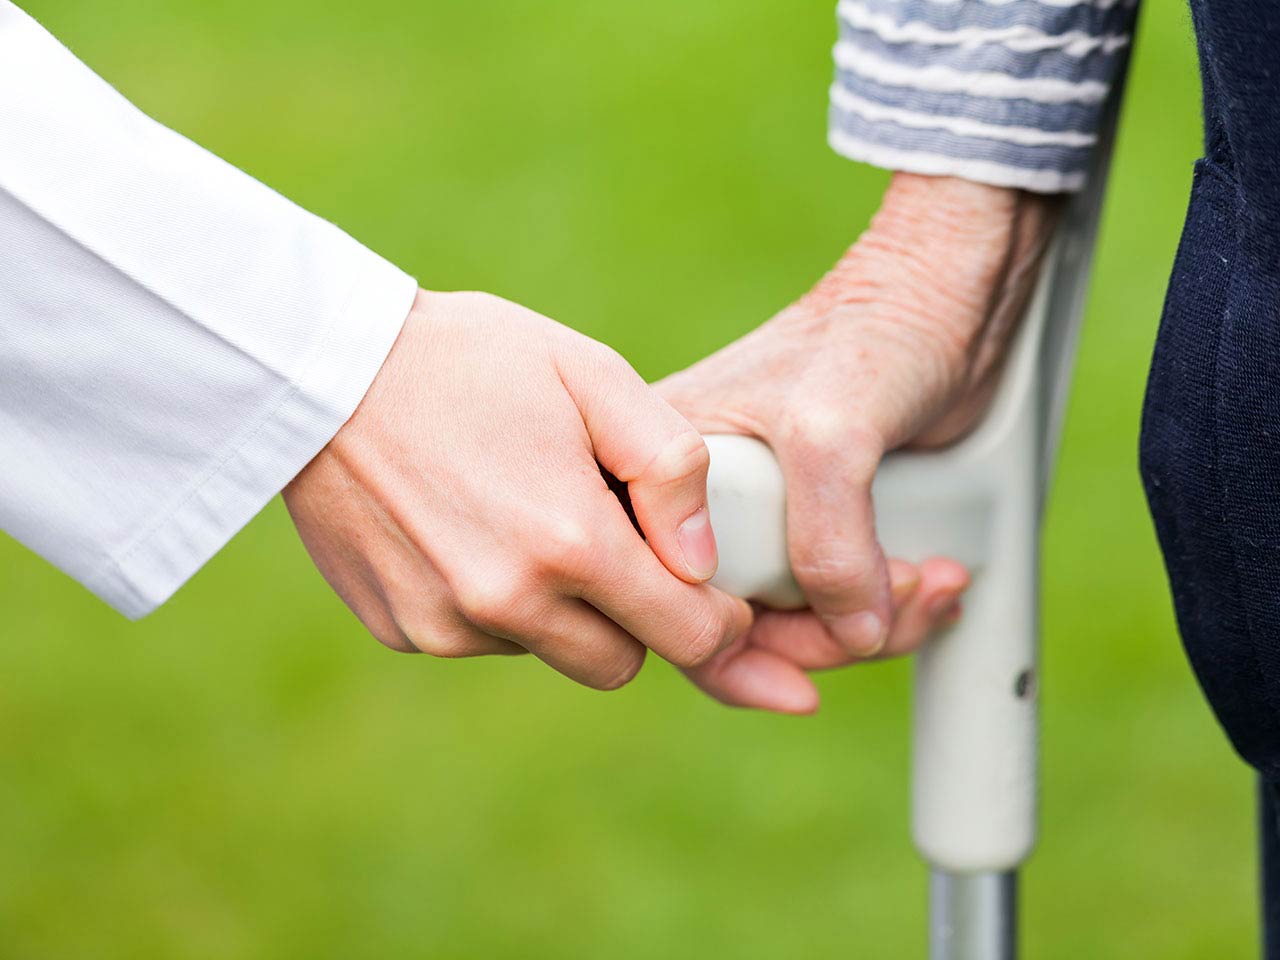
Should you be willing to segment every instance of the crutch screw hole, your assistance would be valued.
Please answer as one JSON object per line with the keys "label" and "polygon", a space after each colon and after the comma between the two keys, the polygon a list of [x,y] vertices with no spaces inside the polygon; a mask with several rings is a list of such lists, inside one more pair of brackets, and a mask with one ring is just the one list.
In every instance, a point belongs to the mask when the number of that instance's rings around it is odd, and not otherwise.
{"label": "crutch screw hole", "polygon": [[1015,696],[1021,699],[1029,699],[1035,695],[1035,677],[1034,672],[1030,667],[1020,672],[1015,680],[1014,687]]}

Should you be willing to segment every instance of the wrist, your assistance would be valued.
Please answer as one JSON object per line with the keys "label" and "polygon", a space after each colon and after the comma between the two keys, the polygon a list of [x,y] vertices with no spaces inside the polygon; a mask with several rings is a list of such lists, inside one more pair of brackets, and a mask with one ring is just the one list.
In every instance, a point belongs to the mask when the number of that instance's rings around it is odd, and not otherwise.
{"label": "wrist", "polygon": [[827,278],[806,298],[821,310],[832,305],[831,301],[877,306],[890,315],[917,322],[955,342],[962,349],[981,331],[991,312],[1012,285],[1027,284],[1053,231],[1061,198],[953,178],[896,173],[870,225]]}
{"label": "wrist", "polygon": [[980,244],[995,244],[1006,238],[1013,226],[1021,221],[1043,219],[1050,226],[1051,214],[1060,204],[1060,196],[1033,193],[1013,188],[995,186],[954,177],[928,176],[898,171],[893,175],[872,223],[872,229],[889,233],[905,230],[917,234],[924,230],[943,236],[966,239]]}
{"label": "wrist", "polygon": [[929,276],[955,283],[967,278],[985,290],[994,285],[994,275],[1023,253],[1043,247],[1052,231],[1060,205],[1059,196],[1037,194],[949,177],[933,177],[899,172],[895,174],[870,225],[857,245],[873,250],[884,246],[896,255],[927,266]]}

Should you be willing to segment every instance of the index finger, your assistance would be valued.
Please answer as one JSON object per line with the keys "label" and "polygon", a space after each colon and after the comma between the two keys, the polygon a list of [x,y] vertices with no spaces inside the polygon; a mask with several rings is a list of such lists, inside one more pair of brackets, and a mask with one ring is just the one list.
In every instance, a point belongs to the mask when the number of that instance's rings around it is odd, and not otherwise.
{"label": "index finger", "polygon": [[820,430],[813,436],[785,438],[773,444],[786,480],[788,548],[794,575],[812,608],[835,639],[853,655],[866,656],[876,653],[887,639],[891,614],[888,564],[876,537],[871,482],[880,455],[873,445],[858,450],[856,438],[846,438],[847,450],[823,439]]}

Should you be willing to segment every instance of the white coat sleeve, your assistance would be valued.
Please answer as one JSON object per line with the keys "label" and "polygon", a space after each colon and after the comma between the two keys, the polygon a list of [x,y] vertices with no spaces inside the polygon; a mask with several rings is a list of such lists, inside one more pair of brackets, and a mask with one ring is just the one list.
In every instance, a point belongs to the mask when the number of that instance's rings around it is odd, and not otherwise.
{"label": "white coat sleeve", "polygon": [[159,606],[246,523],[319,451],[354,411],[396,338],[416,294],[416,281],[335,228],[140,112],[8,0],[0,0],[0,527],[132,618]]}

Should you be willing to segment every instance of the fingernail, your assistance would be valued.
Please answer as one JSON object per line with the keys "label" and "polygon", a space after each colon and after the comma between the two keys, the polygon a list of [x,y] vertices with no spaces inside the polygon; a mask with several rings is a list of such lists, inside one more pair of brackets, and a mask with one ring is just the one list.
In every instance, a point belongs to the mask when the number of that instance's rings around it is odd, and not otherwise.
{"label": "fingernail", "polygon": [[896,606],[900,605],[908,599],[920,583],[920,575],[914,566],[899,568],[895,565],[890,566],[892,603]]}
{"label": "fingernail", "polygon": [[677,541],[682,552],[685,564],[690,574],[698,580],[708,580],[715,574],[718,563],[717,549],[713,531],[710,523],[708,509],[703,507],[683,522],[677,531]]}
{"label": "fingernail", "polygon": [[832,617],[826,622],[837,638],[852,653],[859,656],[871,656],[880,650],[887,638],[884,621],[875,613],[870,611],[863,611],[858,613]]}

